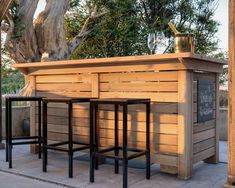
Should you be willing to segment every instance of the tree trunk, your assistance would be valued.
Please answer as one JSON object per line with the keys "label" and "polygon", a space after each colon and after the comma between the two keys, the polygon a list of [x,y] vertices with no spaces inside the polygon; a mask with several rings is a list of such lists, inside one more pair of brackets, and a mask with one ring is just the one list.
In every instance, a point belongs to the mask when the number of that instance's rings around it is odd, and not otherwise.
{"label": "tree trunk", "polygon": [[49,54],[49,60],[60,60],[67,59],[69,58],[68,47],[66,39],[66,31],[64,25],[65,25],[64,20],[64,16],[69,6],[69,0],[47,0],[46,8],[45,9],[38,17],[35,22],[35,28],[38,44],[38,46],[40,54],[47,53]]}
{"label": "tree trunk", "polygon": [[6,46],[9,52],[12,59],[17,63],[37,62],[42,60],[44,54],[48,55],[47,60],[53,61],[60,60],[70,59],[72,53],[82,42],[91,31],[88,25],[94,21],[94,19],[98,18],[106,14],[106,12],[97,15],[96,7],[94,7],[94,10],[85,22],[80,33],[76,36],[70,41],[66,41],[66,33],[64,16],[69,8],[70,0],[46,0],[46,6],[44,10],[39,15],[33,24],[34,16],[39,0],[16,0],[17,4],[16,12],[17,19],[17,23],[13,22],[16,21],[8,14],[7,19],[8,17],[9,27],[7,33],[6,42]]}
{"label": "tree trunk", "polygon": [[16,25],[13,21],[13,17],[12,19],[8,14],[8,19],[10,23],[10,27],[7,34],[6,41],[6,46],[10,54],[11,58],[15,60],[15,62],[19,63],[23,63],[39,61],[40,57],[37,45],[37,41],[34,29],[33,22],[33,18],[38,4],[38,0],[17,0],[17,11],[16,15],[19,21]]}

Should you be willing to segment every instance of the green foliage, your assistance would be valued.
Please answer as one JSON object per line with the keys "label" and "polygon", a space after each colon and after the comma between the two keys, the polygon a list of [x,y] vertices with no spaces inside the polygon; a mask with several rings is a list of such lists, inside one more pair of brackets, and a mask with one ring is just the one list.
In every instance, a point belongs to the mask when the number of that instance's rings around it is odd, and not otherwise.
{"label": "green foliage", "polygon": [[74,54],[72,58],[76,59],[80,58],[99,57],[138,55],[146,54],[149,52],[146,44],[147,38],[147,34],[151,32],[163,32],[165,36],[166,53],[173,52],[173,34],[167,24],[169,21],[173,22],[178,30],[183,33],[187,32],[194,33],[196,40],[196,53],[211,55],[214,55],[214,52],[218,50],[218,40],[215,36],[218,30],[219,23],[212,18],[218,5],[218,0],[150,0],[127,0],[123,1],[109,0],[89,0],[85,1],[73,0],[73,6],[66,19],[66,25],[68,32],[68,39],[74,37],[79,31],[90,10],[92,5],[96,4],[99,11],[105,10],[109,11],[107,15],[90,26],[92,28],[92,32],[88,38]]}
{"label": "green foliage", "polygon": [[24,77],[19,71],[15,70],[13,70],[10,66],[13,62],[9,57],[5,48],[3,48],[2,51],[2,67],[1,71],[2,75],[2,94],[15,94],[19,92],[19,90],[23,88],[24,86]]}

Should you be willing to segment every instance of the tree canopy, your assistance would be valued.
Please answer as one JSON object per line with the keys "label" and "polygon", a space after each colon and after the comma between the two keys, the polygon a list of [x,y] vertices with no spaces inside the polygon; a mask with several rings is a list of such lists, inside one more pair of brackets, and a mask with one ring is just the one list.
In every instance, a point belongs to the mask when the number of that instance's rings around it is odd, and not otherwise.
{"label": "tree canopy", "polygon": [[[173,22],[178,30],[183,33],[193,33],[196,40],[196,53],[210,55],[214,55],[218,50],[218,39],[216,36],[219,24],[213,17],[218,4],[218,0],[145,0],[128,0],[124,1],[104,0],[96,0],[92,3],[96,3],[99,8],[107,10],[108,14],[100,20],[92,29],[92,31],[85,42],[76,50],[72,57],[75,59],[79,58],[96,57],[122,56],[131,55],[140,55],[149,53],[147,46],[147,34],[151,32],[164,32],[165,53],[173,52],[173,34],[168,25],[169,21]],[[81,11],[88,5],[86,4],[77,4],[77,6],[70,12],[69,17],[66,17],[67,37],[70,39],[79,27],[74,28],[74,25],[81,25],[85,18],[81,19]]]}

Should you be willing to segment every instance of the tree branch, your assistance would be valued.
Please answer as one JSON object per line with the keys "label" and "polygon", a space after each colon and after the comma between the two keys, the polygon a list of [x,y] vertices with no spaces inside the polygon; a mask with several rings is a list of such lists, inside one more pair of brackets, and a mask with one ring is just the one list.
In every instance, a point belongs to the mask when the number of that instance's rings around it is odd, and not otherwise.
{"label": "tree branch", "polygon": [[8,28],[6,37],[5,44],[8,44],[13,34],[15,25],[12,17],[8,12],[6,15],[6,17],[9,23],[9,28]]}
{"label": "tree branch", "polygon": [[97,13],[97,8],[95,7],[93,12],[91,14],[86,20],[79,34],[73,38],[73,39],[68,42],[68,46],[70,54],[72,54],[72,53],[81,43],[82,42],[86,39],[87,36],[91,33],[92,29],[89,29],[89,25],[94,21],[99,18],[104,16],[104,15],[108,13],[109,12],[105,12],[98,14]]}

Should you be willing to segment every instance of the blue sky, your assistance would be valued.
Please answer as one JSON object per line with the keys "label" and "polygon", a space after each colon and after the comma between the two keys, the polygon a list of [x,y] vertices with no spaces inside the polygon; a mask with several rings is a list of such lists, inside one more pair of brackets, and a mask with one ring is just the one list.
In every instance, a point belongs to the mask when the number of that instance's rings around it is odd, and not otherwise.
{"label": "blue sky", "polygon": [[[220,25],[218,34],[217,35],[220,41],[219,43],[219,47],[224,51],[227,51],[228,49],[228,0],[219,0],[219,4],[218,8],[215,13],[215,19],[219,21],[221,25]],[[44,8],[45,4],[45,0],[39,0],[39,5],[37,13]]]}

